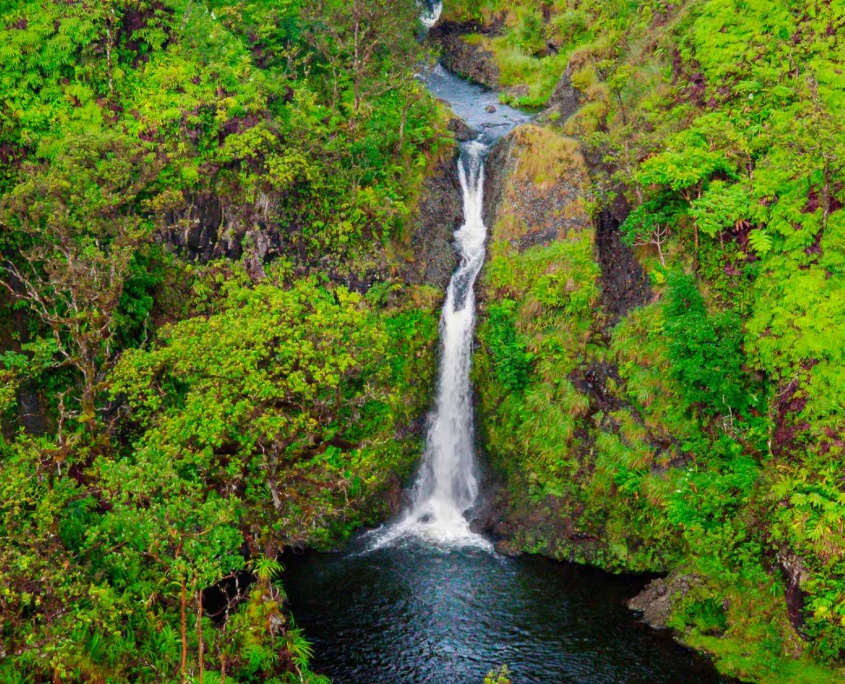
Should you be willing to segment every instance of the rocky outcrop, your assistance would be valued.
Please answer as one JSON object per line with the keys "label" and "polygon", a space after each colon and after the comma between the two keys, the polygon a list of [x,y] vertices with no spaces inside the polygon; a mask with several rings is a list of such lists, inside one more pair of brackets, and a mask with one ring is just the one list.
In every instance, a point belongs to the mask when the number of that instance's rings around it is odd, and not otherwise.
{"label": "rocky outcrop", "polygon": [[808,580],[810,576],[805,564],[804,559],[787,549],[783,549],[777,555],[786,580],[785,600],[789,619],[791,624],[798,634],[804,637],[803,630],[805,623],[804,609],[805,593],[802,587]]}
{"label": "rocky outcrop", "polygon": [[491,232],[491,241],[506,240],[519,252],[538,245],[547,245],[572,233],[590,230],[592,226],[584,204],[588,183],[587,170],[577,142],[559,135],[547,128],[529,124],[517,128],[496,146],[488,157],[485,190],[485,221]]}
{"label": "rocky outcrop", "polygon": [[473,22],[457,22],[443,21],[432,29],[427,36],[427,41],[438,46],[440,51],[440,60],[444,67],[451,71],[482,85],[492,88],[497,88],[499,84],[500,74],[493,52],[485,49],[483,44],[464,38],[469,34],[477,35],[490,29]]}
{"label": "rocky outcrop", "polygon": [[[430,285],[445,291],[451,277],[458,264],[458,256],[453,246],[453,235],[463,222],[462,194],[457,167],[458,149],[451,155],[446,155],[437,162],[431,175],[425,180],[414,217],[411,222],[411,233],[408,247],[405,251],[401,273],[406,282],[416,285],[423,284]],[[459,124],[453,124],[457,137],[465,133]]]}
{"label": "rocky outcrop", "polygon": [[643,621],[652,627],[658,629],[665,629],[675,604],[685,596],[692,588],[702,585],[702,580],[692,575],[678,575],[654,580],[648,584],[642,592],[628,602],[628,608],[635,611],[641,612]]}
{"label": "rocky outcrop", "polygon": [[548,101],[547,109],[543,112],[542,117],[547,120],[555,120],[559,123],[563,123],[571,117],[581,106],[585,100],[584,95],[576,88],[572,84],[569,69],[560,78]]}
{"label": "rocky outcrop", "polygon": [[224,213],[222,204],[218,196],[211,192],[198,194],[188,199],[186,205],[171,212],[167,219],[166,241],[182,253],[201,262],[206,262],[215,258],[225,257],[238,260],[243,252],[238,236],[230,234],[224,237]]}
{"label": "rocky outcrop", "polygon": [[605,208],[599,216],[596,234],[596,243],[602,274],[602,294],[603,306],[608,315],[611,326],[632,309],[649,302],[653,295],[648,278],[644,270],[635,257],[630,247],[623,243],[619,228],[621,220],[610,210]]}
{"label": "rocky outcrop", "polygon": [[485,171],[483,205],[483,219],[486,226],[490,229],[495,225],[499,212],[499,208],[502,204],[505,187],[511,172],[511,161],[514,143],[514,135],[508,135],[493,146],[485,161]]}

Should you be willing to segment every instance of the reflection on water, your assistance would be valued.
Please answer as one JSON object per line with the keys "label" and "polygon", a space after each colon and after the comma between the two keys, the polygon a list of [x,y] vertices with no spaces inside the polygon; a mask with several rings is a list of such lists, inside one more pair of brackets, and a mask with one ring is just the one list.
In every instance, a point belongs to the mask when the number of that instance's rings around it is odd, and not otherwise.
{"label": "reflection on water", "polygon": [[644,579],[612,577],[596,571],[533,557],[510,559],[476,549],[444,551],[409,540],[405,545],[357,555],[308,554],[286,558],[285,586],[296,618],[316,647],[316,669],[332,677],[335,684],[480,684],[488,670],[506,663],[512,671],[514,683],[654,684],[692,682],[707,684],[731,681],[719,676],[708,661],[677,645],[669,636],[641,625],[623,604],[643,586]]}

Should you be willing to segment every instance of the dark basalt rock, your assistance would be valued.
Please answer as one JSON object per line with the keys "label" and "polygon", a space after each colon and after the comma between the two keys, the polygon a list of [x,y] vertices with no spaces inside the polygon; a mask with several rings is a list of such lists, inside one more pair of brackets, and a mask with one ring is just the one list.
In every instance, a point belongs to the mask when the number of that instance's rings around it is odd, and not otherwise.
{"label": "dark basalt rock", "polygon": [[241,253],[239,241],[227,246],[222,243],[220,232],[223,225],[223,208],[219,199],[214,193],[201,193],[189,199],[187,206],[174,211],[167,217],[168,229],[166,235],[167,242],[188,256],[201,262],[206,262],[218,256],[224,256],[235,259],[240,258]]}
{"label": "dark basalt rock", "polygon": [[498,210],[501,204],[506,180],[510,169],[510,160],[514,142],[513,136],[508,135],[494,145],[488,154],[485,164],[485,172],[483,206],[483,220],[489,231],[495,226]]}
{"label": "dark basalt rock", "polygon": [[778,559],[781,565],[786,581],[785,600],[790,622],[797,634],[806,640],[807,638],[804,632],[805,620],[804,609],[805,593],[801,586],[808,581],[810,576],[803,559],[786,548],[778,553]]}
{"label": "dark basalt rock", "polygon": [[647,303],[652,297],[652,292],[648,278],[630,248],[622,242],[622,238],[619,228],[621,222],[612,210],[606,209],[600,214],[596,232],[596,242],[602,274],[603,306],[610,316],[612,325],[632,309]]}
{"label": "dark basalt rock", "polygon": [[465,142],[473,139],[477,136],[477,132],[475,131],[461,119],[457,118],[451,118],[446,127],[455,135],[455,139],[459,142]]}
{"label": "dark basalt rock", "polygon": [[[459,262],[458,256],[453,246],[453,234],[463,223],[462,193],[457,168],[457,148],[453,155],[443,158],[436,167],[433,174],[425,181],[415,218],[412,223],[409,253],[401,274],[407,282],[414,285],[427,284],[445,291],[451,277]],[[471,130],[461,122],[454,124],[459,135],[467,134],[471,138]]]}
{"label": "dark basalt rock", "polygon": [[489,32],[488,28],[474,22],[454,22],[444,21],[437,25],[429,32],[426,40],[439,46],[441,54],[440,60],[444,67],[451,71],[482,85],[496,89],[499,84],[500,73],[493,54],[479,45],[467,43],[462,37],[467,34]]}
{"label": "dark basalt rock", "polygon": [[649,583],[642,592],[628,602],[628,608],[642,613],[642,618],[645,623],[656,629],[665,629],[675,603],[682,598],[694,587],[702,584],[702,579],[692,575],[680,575],[664,579],[660,578]]}

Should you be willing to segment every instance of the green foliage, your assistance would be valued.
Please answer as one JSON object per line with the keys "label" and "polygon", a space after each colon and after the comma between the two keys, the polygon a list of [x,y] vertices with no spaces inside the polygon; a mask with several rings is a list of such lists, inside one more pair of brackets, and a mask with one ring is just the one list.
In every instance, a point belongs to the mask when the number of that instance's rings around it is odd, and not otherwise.
{"label": "green foliage", "polygon": [[509,668],[504,664],[499,670],[491,670],[485,677],[484,684],[511,684],[512,681],[509,676],[510,674]]}
{"label": "green foliage", "polygon": [[[0,444],[2,624],[2,681],[192,682],[203,667],[206,682],[326,682],[308,670],[311,648],[285,611],[276,556],[285,544],[334,545],[362,524],[385,517],[384,489],[408,476],[420,446],[409,427],[429,405],[438,319],[429,299],[391,282],[365,299],[327,281],[363,283],[391,270],[388,243],[400,234],[428,164],[446,141],[440,109],[411,76],[420,51],[414,37],[414,0],[355,2],[356,25],[342,4],[303,0],[108,2],[90,5],[46,1],[0,3],[0,277],[9,291],[0,328]],[[35,437],[16,428],[18,395],[36,401],[45,434]],[[223,614],[205,615],[208,593],[222,582],[238,591]],[[355,40],[369,52],[366,63],[356,61]],[[210,257],[242,255],[246,266]],[[338,19],[327,27],[317,5]],[[333,45],[314,38],[331,30]]]}
{"label": "green foliage", "polygon": [[[565,70],[581,105],[566,122],[548,115],[565,133],[580,136],[595,156],[593,196],[601,209],[624,193],[632,209],[621,230],[654,283],[654,302],[628,314],[611,330],[594,318],[584,346],[573,351],[565,341],[546,349],[533,319],[549,323],[549,311],[538,306],[515,325],[533,358],[527,386],[515,397],[496,375],[488,329],[497,306],[510,299],[521,309],[532,296],[534,280],[518,267],[523,258],[493,247],[489,272],[503,284],[490,290],[477,375],[490,453],[514,493],[514,515],[544,522],[517,540],[523,547],[615,568],[674,568],[700,576],[704,588],[675,612],[686,641],[715,653],[729,674],[772,682],[833,681],[838,677],[809,658],[842,665],[841,479],[837,475],[845,426],[842,367],[843,188],[840,182],[845,154],[843,51],[836,37],[845,25],[845,14],[836,3],[719,0],[625,3],[597,0],[550,3],[538,32],[557,49],[553,54],[535,53],[531,3],[454,3],[445,13],[501,27],[499,36],[481,40],[496,56],[503,86],[527,86],[532,104],[544,103]],[[784,581],[775,558],[801,558],[801,590],[806,592],[804,642],[789,621],[783,599]],[[597,541],[571,542],[572,528]],[[570,410],[556,412],[563,394]],[[547,372],[546,355],[556,362]]]}
{"label": "green foliage", "polygon": [[488,311],[489,321],[489,345],[497,381],[510,391],[518,392],[525,388],[528,381],[531,361],[531,355],[526,351],[524,343],[519,341],[515,325],[516,302],[506,299],[491,306]]}
{"label": "green foliage", "polygon": [[687,402],[701,406],[704,410],[717,415],[732,411],[745,411],[753,404],[748,387],[749,383],[743,368],[745,361],[742,345],[741,320],[730,311],[712,315],[707,312],[703,299],[692,276],[676,275],[670,280],[665,314],[668,358],[671,364],[670,372],[680,385]]}

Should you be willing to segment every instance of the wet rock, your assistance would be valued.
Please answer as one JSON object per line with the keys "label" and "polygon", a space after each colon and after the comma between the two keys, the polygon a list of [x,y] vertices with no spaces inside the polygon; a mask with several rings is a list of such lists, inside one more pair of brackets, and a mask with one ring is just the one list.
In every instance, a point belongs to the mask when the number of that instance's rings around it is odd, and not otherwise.
{"label": "wet rock", "polygon": [[497,111],[495,106],[491,104],[492,105],[487,105],[487,107],[485,107],[485,111],[489,113],[494,113]]}
{"label": "wet rock", "polygon": [[455,135],[455,139],[459,142],[465,142],[473,139],[476,137],[477,133],[461,119],[457,118],[451,118],[446,127]]}
{"label": "wet rock", "polygon": [[264,268],[265,261],[271,250],[272,245],[269,237],[265,231],[257,230],[253,230],[246,233],[244,242],[247,246],[246,253],[244,259],[244,264],[247,274],[253,282],[259,282],[265,278],[266,274]]}
{"label": "wet rock", "polygon": [[432,175],[425,181],[415,216],[411,224],[410,243],[405,255],[402,275],[409,284],[427,284],[445,291],[451,277],[459,262],[458,256],[453,246],[453,234],[463,223],[462,193],[457,168],[458,149],[453,154],[445,156],[436,166]]}
{"label": "wet rock", "polygon": [[642,613],[642,618],[645,623],[656,629],[666,629],[674,604],[684,597],[693,588],[703,583],[701,579],[693,575],[681,575],[664,579],[660,578],[649,583],[642,592],[628,602],[628,608]]}
{"label": "wet rock", "polygon": [[488,154],[485,164],[485,178],[483,204],[483,220],[490,231],[495,224],[502,201],[505,184],[509,174],[512,162],[511,160],[514,143],[513,135],[508,135],[494,145]]}
{"label": "wet rock", "polygon": [[166,241],[184,254],[201,262],[206,262],[217,256],[225,256],[236,259],[240,257],[239,248],[230,253],[220,255],[219,244],[223,225],[223,209],[219,198],[212,193],[200,193],[189,198],[185,206],[171,212],[167,219],[168,228],[166,232]]}
{"label": "wet rock", "polygon": [[600,215],[597,228],[596,239],[602,275],[602,293],[604,309],[610,316],[611,326],[631,310],[650,301],[653,295],[647,275],[635,257],[630,247],[624,244],[619,229],[621,222],[611,209],[606,209]]}
{"label": "wet rock", "polygon": [[464,35],[490,32],[489,28],[474,22],[453,22],[445,21],[434,27],[428,34],[427,40],[440,48],[440,60],[445,68],[473,81],[491,88],[498,88],[500,73],[493,53],[479,44],[464,40]]}
{"label": "wet rock", "polygon": [[508,557],[516,557],[521,555],[521,548],[511,540],[500,540],[494,544],[495,551],[501,555]]}
{"label": "wet rock", "polygon": [[784,573],[786,580],[785,600],[790,622],[795,630],[801,637],[806,639],[803,629],[805,622],[804,612],[805,594],[801,586],[809,579],[809,573],[803,559],[787,548],[778,552],[778,558]]}

